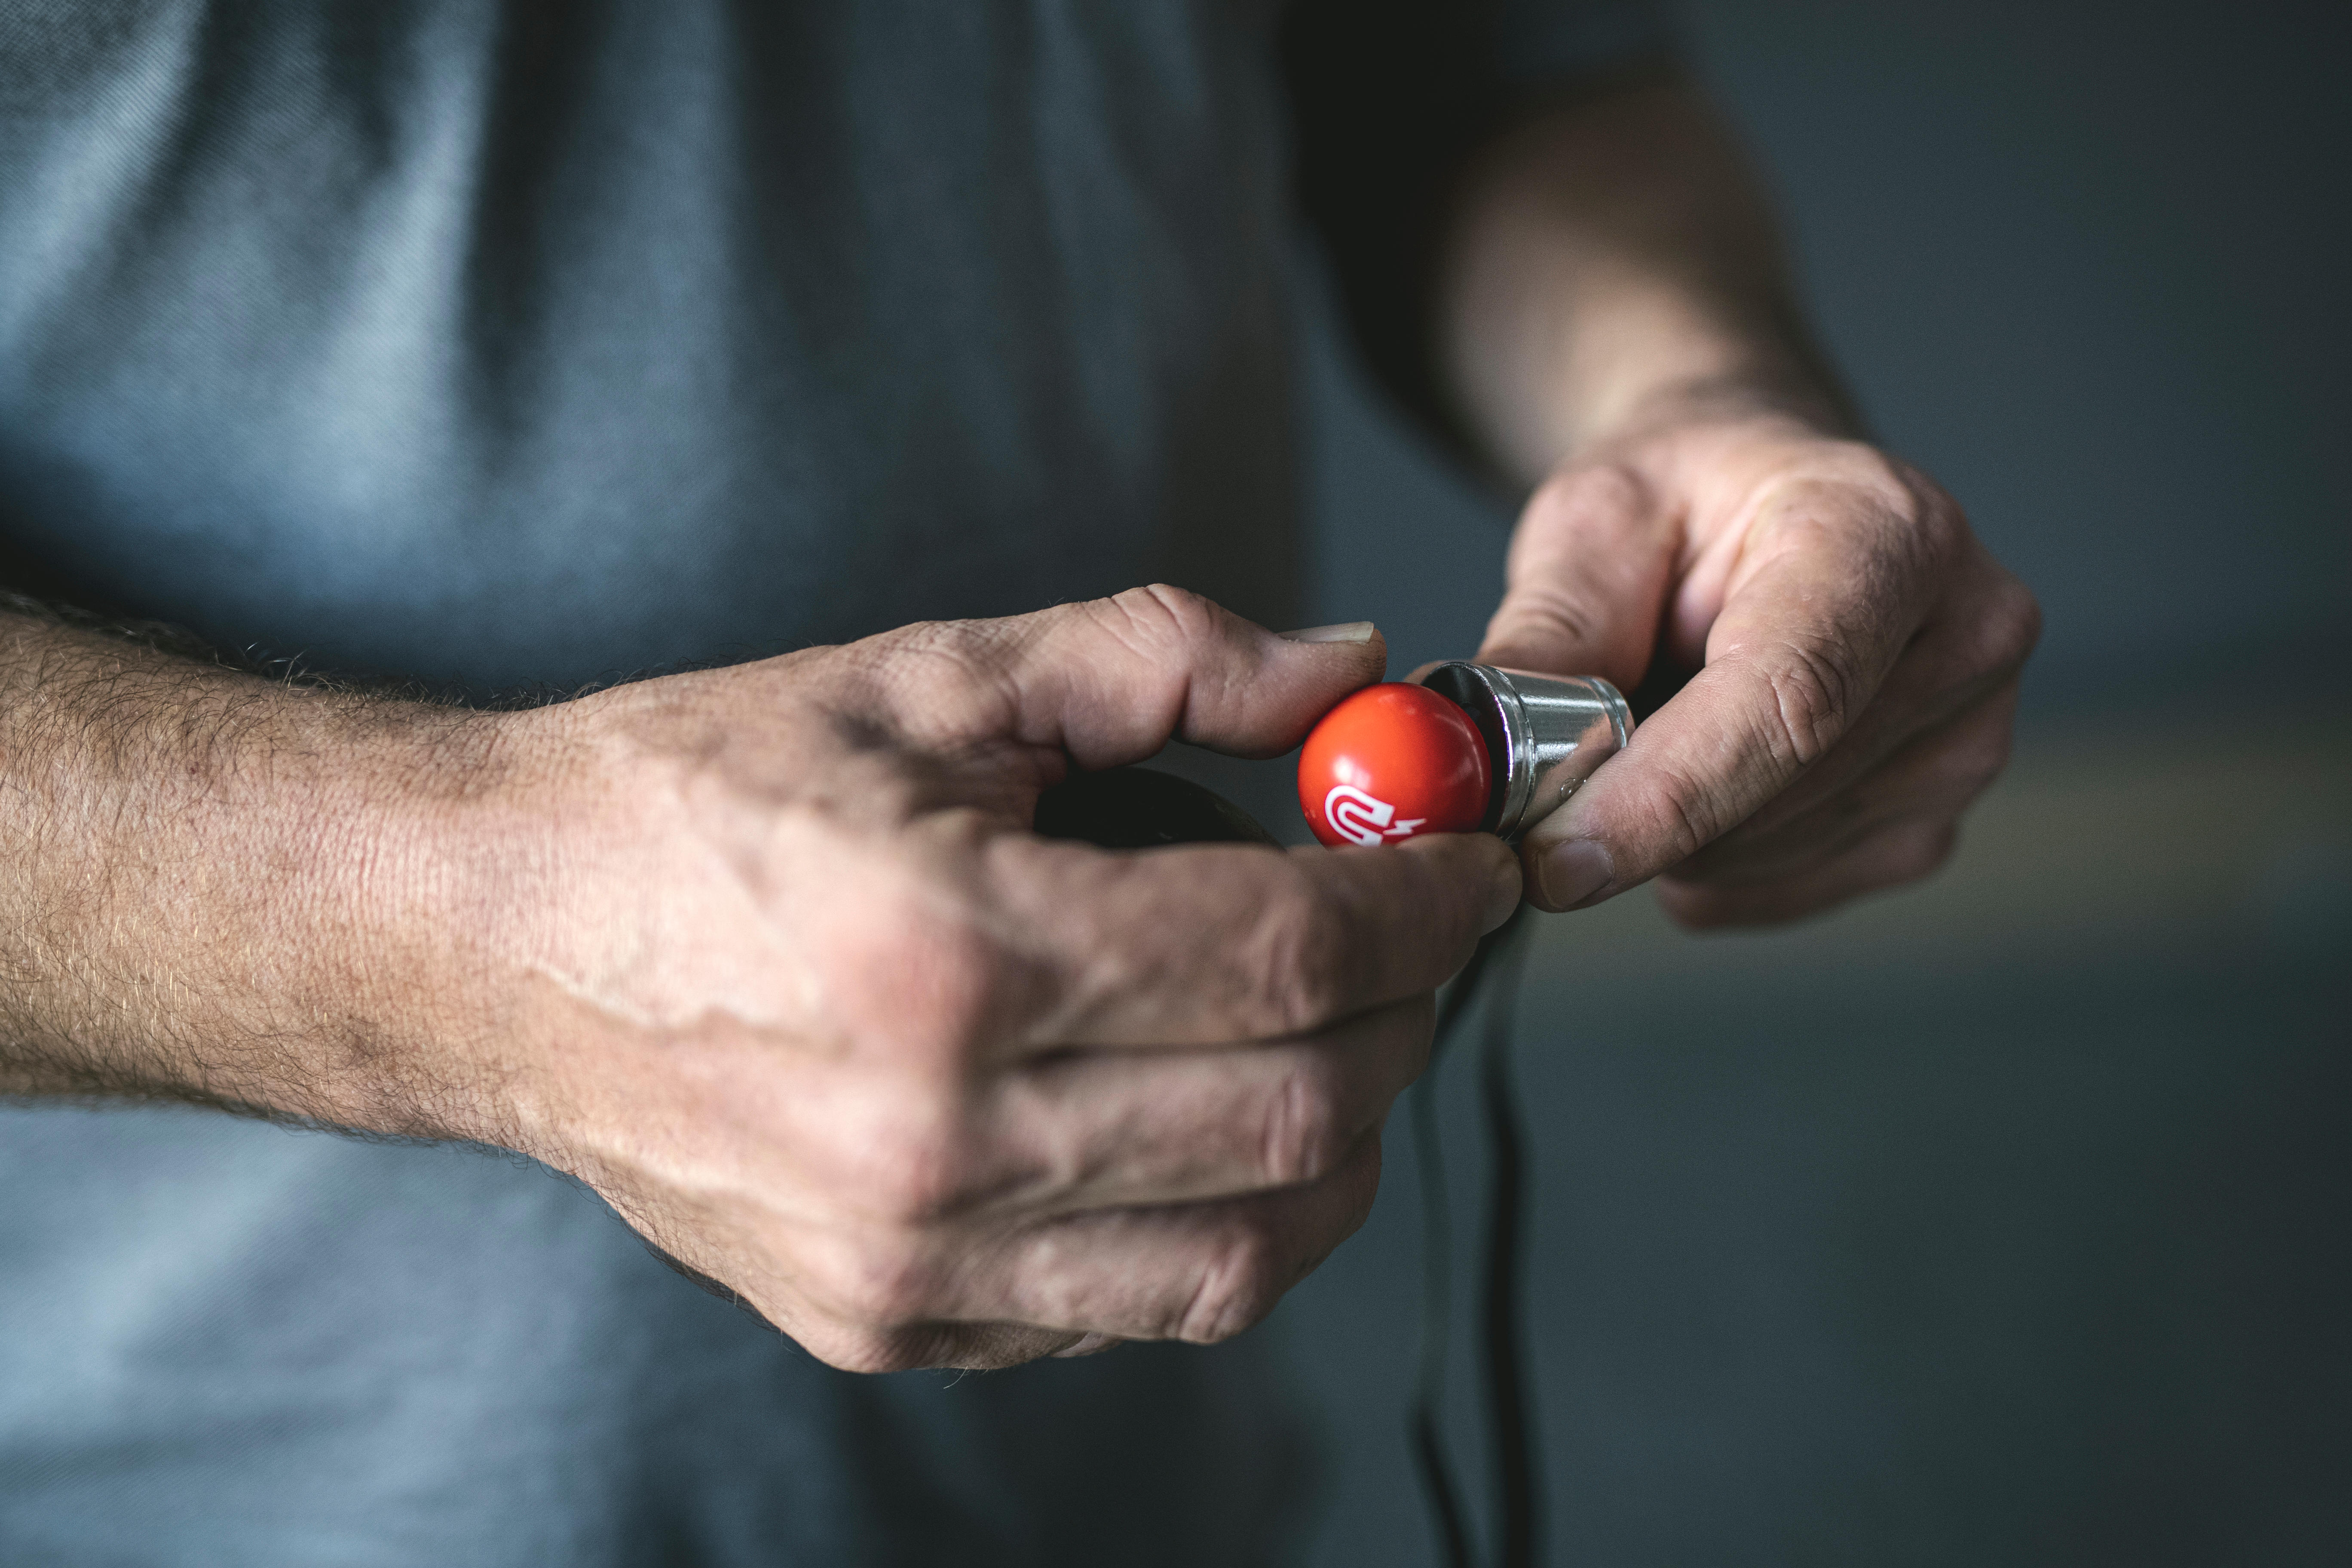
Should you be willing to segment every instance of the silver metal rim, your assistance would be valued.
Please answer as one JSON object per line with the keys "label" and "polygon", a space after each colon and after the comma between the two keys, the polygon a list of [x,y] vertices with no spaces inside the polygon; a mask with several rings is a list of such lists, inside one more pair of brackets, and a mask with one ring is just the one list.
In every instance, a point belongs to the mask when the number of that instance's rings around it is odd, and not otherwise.
{"label": "silver metal rim", "polygon": [[1497,820],[1493,831],[1507,841],[1515,837],[1535,785],[1530,728],[1520,696],[1508,681],[1487,680],[1482,682],[1496,702],[1507,741],[1505,758],[1496,760],[1509,768]]}

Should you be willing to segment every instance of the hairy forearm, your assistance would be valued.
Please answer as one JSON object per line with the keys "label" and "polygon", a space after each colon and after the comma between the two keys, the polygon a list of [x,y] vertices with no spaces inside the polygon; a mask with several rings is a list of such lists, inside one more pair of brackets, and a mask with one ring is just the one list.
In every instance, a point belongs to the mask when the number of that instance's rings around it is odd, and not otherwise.
{"label": "hairy forearm", "polygon": [[0,605],[0,1094],[147,1094],[209,1100],[391,1131],[406,1131],[385,1092],[409,1009],[382,976],[385,946],[398,942],[403,824],[429,810],[436,773],[452,784],[470,765],[467,716],[268,680],[73,626],[10,602]]}
{"label": "hairy forearm", "polygon": [[1770,407],[1834,430],[1852,424],[1843,398],[1807,337],[1790,291],[1769,206],[1727,130],[1693,87],[1671,81],[1636,87],[1573,104],[1522,126],[1490,148],[1465,177],[1450,232],[1440,297],[1442,347],[1454,397],[1495,460],[1515,478],[1529,482],[1663,403],[1705,398]]}

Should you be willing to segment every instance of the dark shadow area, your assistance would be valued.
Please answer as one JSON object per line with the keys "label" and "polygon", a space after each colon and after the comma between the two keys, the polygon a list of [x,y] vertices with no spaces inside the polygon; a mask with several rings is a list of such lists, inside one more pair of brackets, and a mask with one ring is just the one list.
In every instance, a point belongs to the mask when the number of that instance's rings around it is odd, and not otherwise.
{"label": "dark shadow area", "polygon": [[[1684,8],[1693,49],[1780,189],[1822,329],[1888,442],[1946,481],[2048,611],[2014,764],[1937,881],[1786,932],[1696,939],[1671,929],[1643,893],[1542,927],[1517,1042],[1538,1177],[1531,1307],[1556,1562],[1583,1563],[2321,1563],[2351,1560],[2352,1072],[2344,961],[2352,939],[2352,710],[2343,695],[2352,563],[2347,237],[2352,14],[2336,7],[1864,6],[1722,0]],[[1471,650],[1496,597],[1506,525],[1374,400],[1327,324],[1318,343],[1322,620],[1374,616],[1391,635],[1392,670]],[[1340,1449],[1318,1563],[1432,1562],[1402,1436],[1417,1310],[1414,1168],[1398,1121],[1375,1218],[1284,1310]],[[1460,1225],[1479,1172],[1468,1072],[1443,1088]],[[1459,1408],[1453,1441],[1475,1459],[1475,1426]]]}

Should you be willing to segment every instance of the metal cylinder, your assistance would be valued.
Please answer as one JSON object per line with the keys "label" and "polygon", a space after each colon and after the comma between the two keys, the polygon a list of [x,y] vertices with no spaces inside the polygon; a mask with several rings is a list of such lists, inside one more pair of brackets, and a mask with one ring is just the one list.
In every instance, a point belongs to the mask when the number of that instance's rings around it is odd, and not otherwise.
{"label": "metal cylinder", "polygon": [[1593,677],[1554,677],[1460,661],[1444,661],[1420,669],[1408,679],[1448,699],[1465,710],[1486,741],[1492,765],[1489,805],[1480,828],[1512,841],[1568,799],[1601,763],[1629,742],[1633,722],[1624,698],[1611,682]]}

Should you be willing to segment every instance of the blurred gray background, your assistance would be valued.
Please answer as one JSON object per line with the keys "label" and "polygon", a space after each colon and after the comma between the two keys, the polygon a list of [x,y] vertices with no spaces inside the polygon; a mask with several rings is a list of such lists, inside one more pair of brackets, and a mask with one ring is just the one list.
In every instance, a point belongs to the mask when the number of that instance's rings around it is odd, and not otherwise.
{"label": "blurred gray background", "polygon": [[[1530,1307],[1555,1562],[1584,1564],[2352,1563],[2352,708],[2343,696],[2352,646],[2352,332],[2347,326],[2352,7],[1715,2],[1683,8],[1691,50],[1779,187],[1820,326],[1889,445],[1942,478],[2047,608],[2015,764],[1937,881],[1783,933],[1687,938],[1640,895],[1544,924],[1530,965],[1518,1048],[1538,1179]],[[1315,344],[1321,619],[1377,618],[1399,668],[1473,649],[1497,590],[1506,517],[1450,476],[1370,394],[1326,321]],[[1336,1444],[1316,1562],[1338,1565],[1433,1562],[1401,1432],[1417,1318],[1415,1172],[1400,1118],[1373,1221],[1277,1314]],[[1480,1172],[1466,1060],[1442,1079],[1461,1224]],[[1458,1396],[1454,1440],[1475,1468],[1476,1433]]]}

